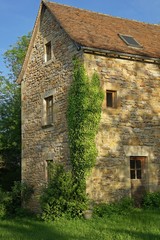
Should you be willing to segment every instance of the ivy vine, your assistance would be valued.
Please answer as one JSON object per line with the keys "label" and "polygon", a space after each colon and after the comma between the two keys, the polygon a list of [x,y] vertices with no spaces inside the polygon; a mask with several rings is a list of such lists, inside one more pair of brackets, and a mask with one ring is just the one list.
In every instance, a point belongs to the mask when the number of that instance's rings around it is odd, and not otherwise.
{"label": "ivy vine", "polygon": [[101,89],[98,75],[94,73],[91,80],[87,75],[83,65],[78,60],[74,60],[74,68],[73,81],[69,92],[67,116],[69,136],[70,154],[72,167],[72,171],[65,171],[62,165],[53,165],[52,172],[52,177],[47,188],[43,192],[41,196],[42,218],[47,221],[51,221],[63,216],[66,214],[71,217],[82,216],[83,212],[88,208],[88,199],[86,195],[86,181],[85,181],[87,173],[91,170],[95,163],[97,155],[97,151],[95,142],[95,138],[98,128],[101,116],[101,108],[104,95]]}
{"label": "ivy vine", "polygon": [[73,173],[77,180],[81,181],[85,180],[87,174],[92,168],[96,162],[97,152],[95,141],[96,133],[97,133],[100,120],[101,116],[101,112],[102,102],[104,98],[104,94],[100,86],[100,82],[98,74],[94,73],[90,79],[87,74],[83,65],[76,59],[74,62],[74,68],[73,81],[69,91],[68,106],[67,116],[68,122],[69,139],[70,149],[70,155]]}

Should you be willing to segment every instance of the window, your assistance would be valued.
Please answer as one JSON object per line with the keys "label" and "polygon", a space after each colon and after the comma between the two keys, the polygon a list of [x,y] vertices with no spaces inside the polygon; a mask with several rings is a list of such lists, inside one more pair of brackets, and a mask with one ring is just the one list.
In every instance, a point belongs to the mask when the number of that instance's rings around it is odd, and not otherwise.
{"label": "window", "polygon": [[42,127],[46,128],[47,127],[53,127],[53,126],[55,119],[56,114],[55,113],[55,95],[56,89],[54,88],[55,89],[50,89],[41,94],[42,104],[41,113]]}
{"label": "window", "polygon": [[45,54],[46,58],[45,56],[45,60],[47,63],[50,59],[51,61],[52,56],[52,52],[51,41],[50,41],[46,43],[45,46]]}
{"label": "window", "polygon": [[45,98],[46,104],[46,122],[48,126],[50,124],[53,123],[53,96],[48,96],[50,97]]}
{"label": "window", "polygon": [[119,37],[129,46],[140,48],[143,47],[131,36],[130,36],[119,34]]}
{"label": "window", "polygon": [[112,108],[116,108],[117,104],[117,92],[112,90],[107,90],[106,93],[106,106]]}
{"label": "window", "polygon": [[50,182],[52,178],[52,172],[53,164],[53,160],[46,160],[46,170],[47,178],[47,182]]}
{"label": "window", "polygon": [[142,178],[141,174],[142,176],[142,163],[140,158],[136,157],[130,157],[130,178],[133,179],[140,179]]}

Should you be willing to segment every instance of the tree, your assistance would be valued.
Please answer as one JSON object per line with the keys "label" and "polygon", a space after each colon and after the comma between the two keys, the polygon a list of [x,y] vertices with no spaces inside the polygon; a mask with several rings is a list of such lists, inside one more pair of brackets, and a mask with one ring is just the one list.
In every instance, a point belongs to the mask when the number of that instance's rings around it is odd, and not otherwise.
{"label": "tree", "polygon": [[6,64],[10,71],[8,77],[3,76],[0,72],[0,185],[5,189],[9,190],[15,180],[20,180],[21,174],[20,176],[21,169],[20,171],[21,153],[21,111],[20,90],[20,86],[15,82],[20,72],[24,59],[28,46],[31,35],[30,33],[18,39],[17,43],[4,53],[4,60]]}
{"label": "tree", "polygon": [[12,45],[11,48],[4,53],[4,61],[6,65],[10,70],[10,80],[12,77],[15,81],[16,80],[21,70],[22,65],[27,51],[31,36],[31,33],[28,33],[28,35],[25,35],[21,37],[19,37],[17,42],[15,43],[17,44]]}

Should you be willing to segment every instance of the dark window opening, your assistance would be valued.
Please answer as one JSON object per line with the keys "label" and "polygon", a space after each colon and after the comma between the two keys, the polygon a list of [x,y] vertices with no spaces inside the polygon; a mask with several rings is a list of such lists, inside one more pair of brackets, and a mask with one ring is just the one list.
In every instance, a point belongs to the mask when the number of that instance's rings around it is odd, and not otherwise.
{"label": "dark window opening", "polygon": [[129,46],[140,48],[142,48],[142,46],[131,36],[123,35],[119,34],[120,38]]}
{"label": "dark window opening", "polygon": [[130,160],[130,175],[131,179],[141,179],[142,177],[142,164],[141,160],[136,157],[131,157]]}
{"label": "dark window opening", "polygon": [[116,108],[117,100],[117,92],[115,91],[107,90],[106,93],[106,106],[112,108]]}
{"label": "dark window opening", "polygon": [[47,125],[48,125],[52,123],[53,123],[53,96],[49,96],[51,97],[47,97],[45,100],[46,102],[46,119]]}
{"label": "dark window opening", "polygon": [[51,41],[49,42],[45,45],[46,49],[46,61],[52,60],[51,59]]}
{"label": "dark window opening", "polygon": [[53,160],[48,160],[46,161],[47,165],[47,182],[49,183],[51,181],[53,172]]}

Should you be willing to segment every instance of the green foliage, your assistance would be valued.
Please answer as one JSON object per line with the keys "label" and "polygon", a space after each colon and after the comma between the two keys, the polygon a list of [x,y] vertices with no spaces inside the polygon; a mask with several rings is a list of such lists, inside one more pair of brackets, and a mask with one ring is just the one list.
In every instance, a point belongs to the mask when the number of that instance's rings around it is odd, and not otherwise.
{"label": "green foliage", "polygon": [[0,204],[0,219],[6,218],[5,217],[7,213],[6,209],[4,204]]}
{"label": "green foliage", "polygon": [[73,217],[80,216],[82,215],[82,211],[86,209],[86,205],[87,201],[84,193],[82,194],[83,191],[80,191],[80,186],[78,186],[70,171],[66,171],[62,165],[58,164],[53,164],[52,171],[52,177],[48,185],[44,190],[40,200],[43,213],[42,214],[42,219],[46,221],[52,221],[66,215],[69,217]]}
{"label": "green foliage", "polygon": [[69,132],[70,152],[72,166],[75,177],[80,180],[85,178],[86,175],[94,165],[96,160],[97,155],[97,151],[95,143],[95,137],[98,130],[101,114],[101,108],[104,95],[100,87],[100,83],[98,75],[95,73],[90,80],[88,76],[87,76],[84,68],[82,64],[78,60],[74,60],[74,73],[73,82],[70,89],[69,93],[68,106],[68,110],[67,115]]}
{"label": "green foliage", "polygon": [[56,221],[52,223],[46,223],[32,219],[28,218],[20,219],[14,219],[0,220],[0,239],[5,240],[57,240],[160,240],[160,215],[155,211],[137,211],[124,216],[125,215],[119,215],[121,216],[114,215],[110,217],[107,216],[102,218],[92,218],[91,220],[87,221],[83,219],[78,219],[70,220],[64,218],[59,221]]}
{"label": "green foliage", "polygon": [[119,202],[107,204],[106,203],[102,203],[95,206],[94,211],[94,215],[96,215],[100,217],[109,216],[114,215],[112,214],[125,215],[131,212],[134,208],[134,203],[133,199],[129,198],[124,198],[119,201]]}
{"label": "green foliage", "polygon": [[0,218],[2,218],[6,217],[6,216],[8,213],[8,208],[10,205],[12,201],[12,199],[9,193],[8,192],[4,192],[0,187]]}
{"label": "green foliage", "polygon": [[20,182],[16,181],[18,182],[14,182],[14,187],[13,185],[11,193],[12,201],[12,209],[15,209],[16,210],[22,207],[22,205],[27,205],[27,203],[31,197],[32,193],[33,195],[33,190],[32,186],[29,185],[24,182],[25,183]]}
{"label": "green foliage", "polygon": [[160,211],[160,192],[153,192],[151,193],[146,193],[144,197],[143,198],[142,203],[142,207],[146,208],[147,209],[159,209]]}
{"label": "green foliage", "polygon": [[17,43],[4,53],[4,57],[6,65],[10,70],[9,76],[5,77],[0,73],[0,134],[0,183],[3,189],[10,190],[13,185],[13,181],[20,180],[21,176],[20,166],[21,158],[21,103],[20,88],[15,81],[19,73],[22,66],[31,35],[30,32],[29,34],[18,39]]}
{"label": "green foliage", "polygon": [[19,74],[27,51],[31,36],[31,33],[28,33],[28,34],[18,38],[18,42],[17,40],[16,44],[12,45],[11,48],[4,53],[4,59],[7,66],[10,70],[11,72],[11,76],[14,80],[15,79],[17,78]]}
{"label": "green foliage", "polygon": [[9,82],[9,80],[5,79],[3,79],[3,86],[1,86],[1,92],[0,99],[1,97],[0,106],[0,110],[1,114],[0,119],[0,149],[4,150],[4,151],[9,149],[13,150],[15,148],[20,151],[20,146],[21,140],[20,142],[21,136],[20,138],[21,131],[20,133],[20,128],[21,120],[20,122],[21,117],[20,104],[20,88],[14,83]]}
{"label": "green foliage", "polygon": [[51,221],[63,216],[66,215],[70,217],[82,216],[83,211],[87,209],[86,184],[86,175],[94,165],[97,157],[97,151],[95,143],[95,137],[98,130],[101,114],[101,107],[104,95],[100,87],[100,82],[97,74],[93,74],[92,78],[89,79],[82,64],[76,60],[74,62],[74,73],[73,82],[69,91],[68,106],[67,116],[69,133],[70,152],[72,167],[72,172],[64,169],[62,165],[53,165],[52,178],[47,187],[44,191],[41,197],[41,206],[43,211],[42,218],[47,221]]}
{"label": "green foliage", "polygon": [[3,82],[0,87],[0,113],[0,158],[3,163],[3,168],[0,169],[0,183],[4,189],[9,190],[11,185],[13,185],[13,182],[20,179],[20,170],[21,148],[21,119],[20,96],[20,88],[15,83],[11,83],[8,79],[3,78]]}
{"label": "green foliage", "polygon": [[16,216],[22,216],[22,212],[23,213],[27,211],[23,208],[23,204],[28,202],[33,192],[33,190],[31,186],[29,186],[25,183],[15,182],[13,188],[12,186],[12,191],[8,192],[5,191],[0,188],[0,218],[4,218],[4,217],[12,215],[12,216],[16,214]]}

